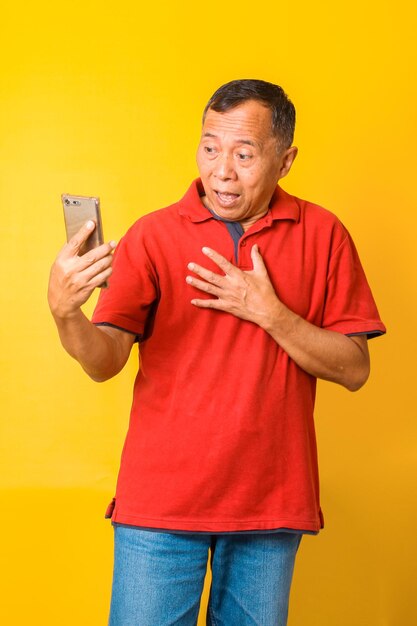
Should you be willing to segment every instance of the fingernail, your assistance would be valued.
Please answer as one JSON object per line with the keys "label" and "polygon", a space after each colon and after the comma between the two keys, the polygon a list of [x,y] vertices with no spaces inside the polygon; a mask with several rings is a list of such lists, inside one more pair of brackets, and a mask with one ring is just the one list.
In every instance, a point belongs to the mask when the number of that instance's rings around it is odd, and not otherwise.
{"label": "fingernail", "polygon": [[86,223],[86,227],[89,229],[93,229],[95,225],[93,221],[91,220],[90,220]]}
{"label": "fingernail", "polygon": [[210,249],[207,247],[203,247],[202,250],[204,254],[208,254],[210,253]]}
{"label": "fingernail", "polygon": [[193,270],[194,270],[194,263],[191,262],[187,265],[188,269]]}
{"label": "fingernail", "polygon": [[192,277],[188,276],[186,278],[186,282],[188,283],[192,283]]}
{"label": "fingernail", "polygon": [[111,248],[115,248],[117,246],[117,242],[113,240],[111,242],[110,240],[109,246],[110,244]]}

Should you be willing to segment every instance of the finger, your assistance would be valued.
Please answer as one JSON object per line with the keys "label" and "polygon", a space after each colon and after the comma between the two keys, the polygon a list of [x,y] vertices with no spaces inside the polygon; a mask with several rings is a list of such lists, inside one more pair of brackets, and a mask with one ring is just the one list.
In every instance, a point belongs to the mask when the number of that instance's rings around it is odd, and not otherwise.
{"label": "finger", "polygon": [[197,264],[192,262],[187,265],[188,269],[192,271],[199,276],[205,280],[217,286],[221,286],[222,282],[224,281],[224,277],[219,275],[212,271],[208,270]]}
{"label": "finger", "polygon": [[220,300],[204,299],[192,299],[191,302],[194,306],[201,308],[212,309],[223,310],[223,307]]}
{"label": "finger", "polygon": [[117,245],[115,241],[111,241],[101,245],[91,250],[80,257],[79,265],[78,265],[81,271],[86,268],[109,255],[114,249]]}
{"label": "finger", "polygon": [[208,247],[203,247],[202,250],[205,255],[211,259],[222,269],[224,273],[230,275],[239,270],[231,263],[224,257],[219,253]]}
{"label": "finger", "polygon": [[91,265],[83,271],[81,275],[82,275],[86,282],[91,280],[98,274],[105,270],[112,265],[113,257],[112,255],[108,255]]}
{"label": "finger", "polygon": [[214,295],[218,297],[221,295],[222,289],[212,284],[191,276],[186,276],[186,282],[196,288],[207,293]]}
{"label": "finger", "polygon": [[68,242],[62,249],[62,256],[67,257],[73,257],[77,256],[80,249],[84,243],[95,229],[96,225],[93,220],[88,220],[81,228]]}
{"label": "finger", "polygon": [[90,288],[95,288],[100,286],[111,276],[112,272],[112,267],[110,267],[95,276],[89,281],[88,286]]}
{"label": "finger", "polygon": [[252,245],[251,253],[251,257],[253,265],[253,270],[257,273],[266,273],[267,271],[262,257],[257,244]]}

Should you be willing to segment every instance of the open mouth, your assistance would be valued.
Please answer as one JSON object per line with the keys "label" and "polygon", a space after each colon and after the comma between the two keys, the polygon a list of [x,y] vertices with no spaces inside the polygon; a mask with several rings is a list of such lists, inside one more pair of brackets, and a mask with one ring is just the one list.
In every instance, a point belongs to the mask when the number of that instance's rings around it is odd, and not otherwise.
{"label": "open mouth", "polygon": [[217,197],[220,205],[225,207],[229,207],[235,205],[238,200],[240,196],[239,194],[236,194],[228,192],[223,192],[215,191]]}

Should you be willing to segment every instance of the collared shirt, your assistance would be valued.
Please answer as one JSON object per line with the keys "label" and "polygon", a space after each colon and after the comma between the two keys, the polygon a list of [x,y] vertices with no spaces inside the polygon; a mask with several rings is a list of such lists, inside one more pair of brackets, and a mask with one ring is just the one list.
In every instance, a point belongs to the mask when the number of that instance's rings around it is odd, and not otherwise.
{"label": "collared shirt", "polygon": [[117,246],[109,288],[102,291],[93,318],[94,323],[114,325],[138,336],[140,343],[140,368],[136,379],[130,422],[122,456],[112,517],[113,522],[149,528],[198,532],[230,532],[284,529],[318,532],[324,526],[320,504],[317,454],[313,415],[316,380],[299,367],[271,337],[257,325],[221,311],[195,308],[189,301],[206,296],[185,282],[190,260],[219,273],[219,268],[200,251],[203,246],[210,246],[243,270],[252,270],[250,251],[253,244],[258,245],[277,295],[293,311],[317,326],[346,334],[365,333],[372,337],[385,332],[353,243],[346,229],[332,213],[276,188],[268,211],[239,238],[236,259],[233,241],[224,223],[215,219],[201,202],[202,184],[197,179],[180,202],[145,216],[136,222]]}

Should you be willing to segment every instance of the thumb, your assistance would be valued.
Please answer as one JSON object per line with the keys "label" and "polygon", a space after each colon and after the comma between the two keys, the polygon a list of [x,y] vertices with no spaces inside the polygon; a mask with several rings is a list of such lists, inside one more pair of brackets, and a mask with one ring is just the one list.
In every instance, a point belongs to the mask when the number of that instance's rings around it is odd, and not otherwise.
{"label": "thumb", "polygon": [[77,233],[69,240],[64,249],[67,254],[63,254],[69,257],[76,256],[80,250],[82,246],[89,237],[96,227],[96,223],[92,220],[87,221]]}
{"label": "thumb", "polygon": [[260,253],[259,248],[257,244],[254,244],[251,250],[251,257],[253,265],[253,271],[256,273],[267,273],[267,271],[262,257]]}

